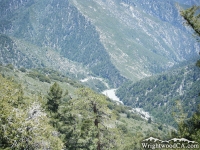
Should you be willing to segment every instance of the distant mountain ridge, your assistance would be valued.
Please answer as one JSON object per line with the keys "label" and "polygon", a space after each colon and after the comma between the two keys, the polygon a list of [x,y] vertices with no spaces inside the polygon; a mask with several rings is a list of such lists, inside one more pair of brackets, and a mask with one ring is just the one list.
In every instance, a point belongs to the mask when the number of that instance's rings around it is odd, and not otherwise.
{"label": "distant mountain ridge", "polygon": [[[119,0],[109,1],[111,0],[100,1],[88,0],[84,1],[70,0],[78,9],[81,12],[95,25],[100,35],[101,40],[111,57],[113,63],[121,73],[124,76],[133,81],[137,81],[138,80],[166,70],[179,63],[186,60],[191,59],[197,55],[199,49],[199,45],[192,37],[192,31],[184,26],[183,23],[184,22],[179,13],[180,8],[184,5],[189,4],[199,4],[199,1],[193,1],[193,3],[185,1],[178,1],[172,0],[168,1],[144,0]],[[191,5],[187,5],[188,8]]]}
{"label": "distant mountain ridge", "polygon": [[[183,5],[199,4],[199,1],[178,1],[172,0],[168,1],[126,0],[102,0],[98,1],[90,0],[81,1],[71,0],[50,1],[46,0],[41,1],[37,0],[33,1],[29,0],[13,0],[9,1],[0,1],[0,15],[2,16],[0,20],[1,48],[0,63],[11,63],[19,67],[25,67],[29,68],[36,67],[49,67],[70,75],[79,80],[89,77],[101,78],[110,85],[111,88],[116,88],[123,84],[127,79],[135,82],[143,78],[168,70],[173,66],[187,60],[192,59],[196,56],[200,47],[192,37],[192,31],[182,25],[183,21],[179,14],[179,9]],[[13,46],[5,47],[5,37],[11,41]]]}
{"label": "distant mountain ridge", "polygon": [[[0,25],[0,29],[1,33],[13,39],[16,39],[15,44],[16,46],[15,51],[18,50],[23,54],[27,52],[26,50],[24,52],[18,48],[25,44],[16,42],[19,38],[22,42],[28,43],[25,49],[29,49],[34,52],[34,46],[37,46],[44,55],[41,55],[41,57],[47,55],[47,51],[52,50],[62,59],[63,57],[69,61],[73,61],[78,63],[86,68],[85,72],[82,77],[87,76],[87,74],[91,74],[95,76],[99,76],[103,78],[108,80],[109,84],[114,87],[117,87],[126,80],[119,73],[119,72],[111,62],[108,54],[99,39],[99,36],[95,29],[95,27],[85,18],[82,15],[77,9],[66,0],[56,1],[57,0],[49,1],[45,0],[41,1],[33,1],[25,0],[23,1],[13,0],[11,1],[1,1],[0,3],[3,8],[1,11],[2,16]],[[39,59],[35,56],[33,52],[34,57],[45,66],[49,66],[46,61]],[[6,56],[2,56],[0,60],[4,64]],[[21,62],[17,59],[18,63],[14,60],[16,66]],[[26,55],[26,59],[31,59],[30,55]],[[5,47],[1,47],[2,51],[6,52]],[[10,60],[9,60],[11,64],[14,61]],[[60,67],[63,68],[60,62]],[[59,68],[58,64],[56,67]]]}

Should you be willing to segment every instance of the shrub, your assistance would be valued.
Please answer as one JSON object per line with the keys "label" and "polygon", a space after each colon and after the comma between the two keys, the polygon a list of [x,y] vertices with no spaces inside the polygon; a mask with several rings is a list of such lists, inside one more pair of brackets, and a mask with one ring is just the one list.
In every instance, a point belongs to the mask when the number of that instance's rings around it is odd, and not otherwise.
{"label": "shrub", "polygon": [[44,82],[51,83],[51,79],[50,81],[49,77],[42,75],[41,75],[37,78],[42,82]]}
{"label": "shrub", "polygon": [[22,67],[23,68],[18,69],[22,72],[26,72],[26,69]]}
{"label": "shrub", "polygon": [[11,64],[7,64],[6,67],[12,70],[14,69],[14,66]]}

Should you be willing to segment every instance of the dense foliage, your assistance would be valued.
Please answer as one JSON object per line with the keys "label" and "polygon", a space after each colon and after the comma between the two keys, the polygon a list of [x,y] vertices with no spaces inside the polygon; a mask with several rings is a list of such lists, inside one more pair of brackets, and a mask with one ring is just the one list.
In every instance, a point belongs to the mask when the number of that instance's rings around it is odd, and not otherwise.
{"label": "dense foliage", "polygon": [[[199,38],[200,36],[200,16],[199,9],[200,11],[200,6],[194,6],[192,7],[181,11],[181,15],[182,15],[186,22],[186,25],[190,26],[194,31],[194,34],[198,41],[200,40]],[[198,60],[196,64],[199,68],[200,66],[200,60]]]}
{"label": "dense foliage", "polygon": [[181,11],[181,14],[185,20],[186,21],[186,25],[190,26],[194,31],[195,32],[195,36],[196,34],[198,39],[200,36],[200,13],[198,13],[198,12],[200,8],[200,6],[194,6],[186,10]]}
{"label": "dense foliage", "polygon": [[[186,118],[185,119],[184,114],[181,110],[182,114],[177,118],[179,118],[178,123],[178,133],[175,134],[175,136],[178,135],[181,137],[184,137],[190,140],[197,141],[195,142],[200,143],[200,102],[197,102],[196,105],[197,105],[197,109],[194,113],[190,118]],[[200,6],[194,6],[190,8],[181,12],[181,14],[184,18],[186,20],[186,24],[190,26],[195,32],[196,37],[197,35],[197,40],[199,40],[200,34],[200,13],[197,11],[200,7]],[[200,67],[200,60],[198,60],[196,64],[196,66]],[[199,95],[200,97],[200,94]]]}
{"label": "dense foliage", "polygon": [[[61,76],[53,70],[46,69],[45,73],[57,74],[57,80],[50,78],[51,83],[41,81],[35,78],[28,76],[29,72],[37,70],[30,70],[28,69],[20,71],[10,65],[6,66],[0,66],[0,71],[2,75],[0,78],[1,82],[0,91],[0,104],[2,109],[0,111],[0,149],[49,149],[62,150],[60,149],[73,150],[77,149],[80,150],[104,150],[111,149],[116,150],[137,149],[141,149],[140,141],[146,137],[153,136],[159,137],[164,139],[168,137],[169,130],[166,126],[161,129],[158,124],[144,120],[138,115],[132,112],[130,107],[126,107],[115,103],[103,95],[97,93],[83,86],[76,86],[77,83],[72,81],[68,78]],[[35,92],[39,89],[38,93]]]}
{"label": "dense foliage", "polygon": [[180,120],[176,122],[178,122],[178,131],[177,133],[173,133],[173,135],[177,137],[178,136],[182,138],[184,137],[185,138],[192,141],[196,141],[196,142],[200,143],[200,105],[198,105],[198,109],[196,111],[192,116],[193,117],[187,118],[189,119],[185,118],[184,118],[180,119],[180,116],[179,117]]}
{"label": "dense foliage", "polygon": [[0,111],[0,148],[3,149],[48,149],[46,148],[55,149],[61,149],[63,144],[61,140],[56,136],[50,136],[55,130],[48,123],[49,118],[47,118],[43,109],[40,102],[41,98],[34,99],[29,103],[25,102],[30,100],[23,96],[23,91],[21,87],[17,84],[9,80],[4,78],[0,75],[1,84],[0,89],[1,98],[0,99],[0,107],[2,108]]}

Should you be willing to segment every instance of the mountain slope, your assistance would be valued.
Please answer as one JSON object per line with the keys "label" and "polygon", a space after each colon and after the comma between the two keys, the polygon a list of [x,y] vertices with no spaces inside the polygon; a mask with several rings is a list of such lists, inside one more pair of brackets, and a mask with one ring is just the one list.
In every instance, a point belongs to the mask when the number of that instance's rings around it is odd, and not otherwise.
{"label": "mountain slope", "polygon": [[[11,65],[4,66],[0,65],[0,78],[1,82],[0,91],[0,106],[4,109],[0,109],[0,127],[5,130],[1,130],[0,149],[10,149],[11,145],[13,149],[30,149],[30,147],[33,149],[62,149],[66,150],[70,148],[75,149],[87,149],[94,150],[97,145],[97,141],[100,140],[103,148],[116,149],[140,149],[140,142],[146,137],[155,135],[160,138],[165,139],[169,137],[170,128],[164,125],[161,131],[158,124],[153,122],[149,123],[136,114],[131,112],[131,108],[115,103],[101,94],[98,94],[91,90],[84,88],[84,86],[53,70],[45,68],[39,69],[22,69],[18,70]],[[56,90],[49,90],[55,85],[55,81],[59,87],[59,89],[63,91],[59,104],[58,113],[49,112],[48,106],[47,102],[50,96],[56,98]],[[91,109],[91,102],[96,104],[97,109],[103,111],[96,116]],[[99,117],[99,133],[97,128],[94,124],[94,118]],[[43,81],[41,77],[49,78],[49,80]],[[101,138],[97,139],[97,133],[102,135]],[[52,96],[49,92],[55,93]]]}
{"label": "mountain slope", "polygon": [[117,91],[117,95],[125,104],[134,108],[142,108],[146,111],[150,112],[150,113],[154,118],[156,120],[167,123],[174,124],[174,120],[172,114],[174,112],[179,113],[176,109],[176,104],[179,100],[183,108],[183,112],[187,114],[187,117],[190,117],[195,110],[196,110],[197,106],[200,102],[200,97],[197,96],[200,90],[199,84],[200,84],[199,68],[193,65],[188,65],[188,66],[173,70],[173,71],[165,73],[152,77],[147,78],[135,83],[130,83],[132,82],[127,83],[120,87]]}
{"label": "mountain slope", "polygon": [[[88,0],[84,1],[70,0],[78,9],[81,12],[95,25],[100,34],[101,40],[112,59],[113,64],[119,69],[122,75],[134,81],[168,69],[174,65],[186,60],[193,58],[198,53],[199,46],[191,36],[191,32],[182,25],[183,21],[179,14],[179,10],[180,6],[174,1],[157,1],[153,0],[149,1],[145,0],[140,1],[138,0],[119,0],[109,1],[111,0],[100,1]],[[183,3],[179,4],[183,6]]]}
{"label": "mountain slope", "polygon": [[[99,36],[94,27],[82,14],[78,12],[76,8],[68,3],[69,2],[65,0],[59,1],[50,1],[46,0],[40,1],[35,1],[25,0],[23,1],[13,0],[9,2],[7,1],[1,1],[1,5],[3,8],[1,11],[1,16],[2,14],[0,29],[1,33],[10,37],[17,40],[22,40],[22,43],[15,42],[16,48],[22,46],[23,42],[30,43],[28,48],[34,51],[34,45],[41,49],[42,53],[41,57],[44,57],[48,55],[46,51],[49,49],[54,51],[57,56],[58,54],[58,59],[67,58],[67,59],[78,63],[91,71],[95,76],[99,76],[108,80],[111,86],[116,87],[125,81],[125,78],[120,75],[119,72],[111,62],[109,56],[104,47],[99,40]],[[62,69],[65,64],[58,63]],[[45,66],[50,66],[44,62],[40,59]],[[3,56],[1,62],[5,63],[4,57]],[[27,59],[31,59],[29,55],[26,55]],[[32,52],[33,57],[38,57]],[[58,65],[53,67],[59,68]],[[88,73],[86,69],[85,74]],[[17,49],[20,51],[20,48]]]}
{"label": "mountain slope", "polygon": [[[101,77],[113,87],[117,87],[125,81],[125,77],[134,81],[144,78],[171,68],[172,66],[188,59],[192,59],[197,53],[199,46],[191,36],[191,32],[181,24],[183,21],[179,14],[180,6],[192,5],[188,2],[176,1],[171,0],[166,2],[153,0],[149,1],[144,0],[140,1],[136,0],[94,1],[87,0],[83,2],[74,0],[66,1],[47,1],[14,0],[10,1],[1,1],[1,18],[0,27],[1,37],[6,36],[11,39],[13,43],[12,50],[7,50],[7,47],[1,47],[1,63],[12,63],[17,66],[34,67],[40,67],[44,66],[54,68],[81,79],[93,76]],[[190,1],[194,4],[200,4],[196,1]],[[12,59],[7,59],[12,56]]]}

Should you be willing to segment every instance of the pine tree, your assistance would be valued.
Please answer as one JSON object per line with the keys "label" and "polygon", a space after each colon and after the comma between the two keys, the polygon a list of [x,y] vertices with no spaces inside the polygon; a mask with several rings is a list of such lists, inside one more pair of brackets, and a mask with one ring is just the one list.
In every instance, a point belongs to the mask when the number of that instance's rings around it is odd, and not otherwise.
{"label": "pine tree", "polygon": [[184,10],[181,11],[182,18],[183,17],[185,19],[186,23],[186,25],[190,26],[194,31],[196,36],[197,36],[198,39],[200,36],[200,13],[197,13],[200,8],[200,6],[194,6],[188,9]]}
{"label": "pine tree", "polygon": [[[196,111],[192,116],[191,118],[183,120],[179,120],[181,121],[178,123],[179,130],[178,128],[178,134],[182,139],[183,137],[197,142],[200,143],[200,105],[198,105],[198,107]],[[200,6],[194,6],[186,10],[181,11],[181,15],[182,15],[186,22],[186,25],[190,26],[194,31],[198,41],[199,41],[200,33],[200,13],[197,13],[197,10],[200,9]],[[198,60],[196,64],[199,68],[200,66],[200,60]]]}
{"label": "pine tree", "polygon": [[[185,19],[186,23],[186,25],[190,27],[194,30],[194,34],[197,39],[197,41],[200,41],[200,14],[199,12],[200,6],[194,6],[188,9],[184,10],[181,11],[181,16]],[[200,61],[199,59],[196,63],[196,66],[200,67]]]}
{"label": "pine tree", "polygon": [[[198,42],[200,42],[200,16],[199,9],[200,11],[200,6],[192,6],[191,8],[184,10],[181,11],[181,15],[185,20],[186,21],[185,24],[190,27],[194,30],[194,36],[196,37]],[[196,66],[200,67],[200,61],[199,59],[196,63]]]}
{"label": "pine tree", "polygon": [[49,93],[48,91],[47,102],[47,107],[48,111],[55,113],[58,111],[58,108],[61,101],[62,95],[63,92],[58,83],[55,82],[50,88]]}
{"label": "pine tree", "polygon": [[193,115],[192,117],[183,121],[179,123],[179,127],[178,134],[181,138],[183,137],[188,139],[189,140],[195,141],[199,143],[200,143],[200,105],[199,105],[197,110]]}
{"label": "pine tree", "polygon": [[108,107],[108,101],[107,101],[105,96],[104,95],[100,95],[87,88],[80,88],[78,92],[78,98],[75,100],[73,100],[73,105],[74,111],[78,112],[77,113],[82,115],[83,120],[81,128],[84,134],[81,135],[80,138],[85,145],[86,147],[90,147],[90,149],[94,149],[99,150],[114,148],[118,143],[116,142],[118,139],[117,135],[119,135],[115,130],[108,127],[108,124],[105,123],[111,120],[113,114],[112,113]]}
{"label": "pine tree", "polygon": [[49,125],[49,120],[46,115],[41,106],[42,106],[38,99],[32,99],[26,98],[28,102],[24,101],[23,91],[19,85],[9,80],[4,78],[0,74],[0,79],[1,83],[0,88],[0,142],[0,149],[25,149],[29,150],[36,149],[52,149],[59,150],[63,148],[63,144],[61,140],[56,136],[51,135],[56,132],[54,128]]}

